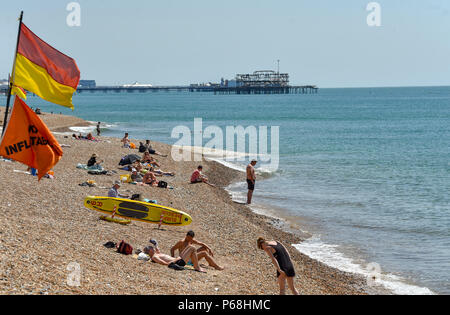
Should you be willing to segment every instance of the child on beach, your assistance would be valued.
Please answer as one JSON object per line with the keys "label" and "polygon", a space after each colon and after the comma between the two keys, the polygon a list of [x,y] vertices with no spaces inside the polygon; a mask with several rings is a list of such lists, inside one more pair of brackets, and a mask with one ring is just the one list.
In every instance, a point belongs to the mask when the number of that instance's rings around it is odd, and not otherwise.
{"label": "child on beach", "polygon": [[278,242],[274,241],[267,241],[261,237],[257,239],[257,247],[262,250],[264,250],[271,259],[273,263],[277,270],[277,277],[280,288],[280,295],[285,295],[285,288],[286,280],[294,296],[299,294],[297,290],[294,285],[295,271],[289,254],[284,245]]}

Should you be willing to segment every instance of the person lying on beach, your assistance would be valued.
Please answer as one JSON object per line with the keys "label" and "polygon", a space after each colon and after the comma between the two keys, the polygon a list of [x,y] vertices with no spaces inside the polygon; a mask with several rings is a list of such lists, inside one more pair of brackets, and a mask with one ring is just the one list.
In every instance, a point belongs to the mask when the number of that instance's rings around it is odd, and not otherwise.
{"label": "person lying on beach", "polygon": [[118,192],[118,190],[121,186],[121,182],[116,180],[113,186],[109,191],[108,193],[108,197],[115,198],[129,198],[129,196],[127,195],[123,195]]}
{"label": "person lying on beach", "polygon": [[81,140],[80,136],[75,135],[77,134],[72,134],[72,137],[77,140]]}
{"label": "person lying on beach", "polygon": [[175,251],[178,250],[181,254],[188,246],[192,246],[196,245],[201,247],[195,250],[197,251],[197,256],[199,261],[204,258],[208,263],[209,265],[217,270],[224,270],[224,268],[218,265],[213,258],[214,255],[210,247],[204,243],[201,242],[194,239],[195,235],[194,231],[189,231],[184,239],[179,241],[172,247],[170,251],[173,258],[175,255]]}
{"label": "person lying on beach", "polygon": [[257,247],[262,250],[264,250],[271,259],[274,265],[277,270],[277,275],[278,283],[280,287],[280,295],[285,295],[285,288],[286,280],[291,290],[294,295],[299,295],[299,293],[295,287],[294,284],[295,271],[289,254],[284,245],[279,242],[275,241],[267,241],[261,237],[257,241]]}
{"label": "person lying on beach", "polygon": [[97,154],[93,154],[87,163],[87,166],[91,168],[93,167],[97,167],[101,166],[101,164],[105,161],[101,160],[100,162],[97,162],[97,158],[98,158]]}
{"label": "person lying on beach", "polygon": [[196,249],[192,246],[188,246],[181,252],[179,257],[175,258],[165,254],[161,253],[158,247],[154,248],[153,246],[148,246],[144,248],[144,253],[150,256],[151,260],[156,263],[167,266],[174,269],[178,270],[182,270],[186,264],[187,261],[192,261],[195,271],[206,273],[204,269],[199,266],[198,258]]}
{"label": "person lying on beach", "polygon": [[152,166],[149,170],[149,171],[154,173],[156,177],[157,176],[175,176],[175,173],[173,172],[169,172],[163,171],[159,169],[154,169]]}
{"label": "person lying on beach", "polygon": [[129,135],[130,134],[126,133],[125,134],[124,138],[120,141],[123,143],[123,147],[126,148],[130,148],[130,144],[131,142],[129,138],[128,139]]}
{"label": "person lying on beach", "polygon": [[203,166],[201,165],[199,166],[198,166],[197,170],[196,170],[192,173],[191,178],[190,180],[191,184],[200,183],[205,183],[213,187],[215,187],[215,185],[211,184],[206,176],[202,174]]}

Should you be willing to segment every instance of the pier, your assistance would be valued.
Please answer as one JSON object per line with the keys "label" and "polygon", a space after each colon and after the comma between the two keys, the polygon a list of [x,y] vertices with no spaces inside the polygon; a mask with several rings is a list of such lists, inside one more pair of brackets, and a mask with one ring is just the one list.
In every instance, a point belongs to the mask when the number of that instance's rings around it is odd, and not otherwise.
{"label": "pier", "polygon": [[318,88],[315,86],[297,86],[275,87],[263,87],[251,86],[249,87],[219,87],[214,89],[214,94],[315,94],[318,92]]}
{"label": "pier", "polygon": [[210,92],[216,94],[292,94],[313,94],[318,92],[318,87],[309,85],[307,86],[286,86],[282,87],[270,86],[246,86],[236,87],[214,86],[165,86],[143,87],[133,87],[111,86],[100,86],[93,88],[78,88],[76,92],[80,94],[85,93],[92,93],[101,92],[106,93],[110,92],[121,93],[136,93],[159,92]]}
{"label": "pier", "polygon": [[[249,74],[237,74],[234,80],[226,80],[222,79],[221,83],[213,83],[169,86],[162,86],[142,85],[137,83],[129,85],[111,86],[97,86],[94,80],[81,80],[76,92],[80,94],[87,93],[136,93],[159,92],[196,92],[213,93],[216,95],[239,94],[237,95],[272,94],[317,94],[319,89],[316,85],[292,86],[289,83],[289,74],[277,72],[270,70],[262,70]],[[8,90],[6,85],[0,85],[0,94],[6,94]]]}

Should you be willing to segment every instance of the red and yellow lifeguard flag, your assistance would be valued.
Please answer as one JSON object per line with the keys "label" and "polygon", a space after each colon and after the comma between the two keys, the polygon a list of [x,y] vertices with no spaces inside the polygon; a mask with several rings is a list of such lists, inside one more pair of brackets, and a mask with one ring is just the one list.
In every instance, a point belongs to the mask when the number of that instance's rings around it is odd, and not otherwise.
{"label": "red and yellow lifeguard flag", "polygon": [[38,176],[39,180],[44,176],[58,163],[62,156],[63,152],[59,144],[53,135],[44,123],[20,98],[16,97],[11,116],[0,144],[0,156],[15,160],[38,170]]}
{"label": "red and yellow lifeguard flag", "polygon": [[[20,27],[20,34],[13,76],[13,86],[22,88],[29,91],[50,102],[64,106],[73,109],[72,97],[78,86],[80,78],[80,72],[74,59],[69,57],[52,47],[37,36],[22,23]],[[17,90],[12,93],[23,97]]]}

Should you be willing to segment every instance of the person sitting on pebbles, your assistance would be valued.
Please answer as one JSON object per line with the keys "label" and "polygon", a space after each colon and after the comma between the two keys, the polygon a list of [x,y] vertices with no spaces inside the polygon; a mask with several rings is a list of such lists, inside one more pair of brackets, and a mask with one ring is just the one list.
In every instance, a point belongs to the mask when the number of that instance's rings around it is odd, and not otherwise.
{"label": "person sitting on pebbles", "polygon": [[147,152],[153,155],[157,155],[159,156],[166,157],[168,156],[163,154],[159,152],[158,152],[152,148],[150,141],[151,140],[146,140],[146,144],[143,146],[146,148]]}
{"label": "person sitting on pebbles", "polygon": [[108,193],[108,197],[115,198],[128,198],[131,197],[127,195],[123,195],[118,192],[118,190],[121,186],[121,182],[116,180],[113,186],[109,191]]}
{"label": "person sitting on pebbles", "polygon": [[142,183],[143,181],[143,176],[138,173],[137,169],[133,168],[132,170],[131,177],[132,181],[136,183]]}
{"label": "person sitting on pebbles", "polygon": [[143,184],[155,187],[157,187],[159,182],[156,178],[156,176],[153,172],[149,171],[144,175],[143,180]]}
{"label": "person sitting on pebbles", "polygon": [[101,160],[100,162],[97,161],[98,155],[94,153],[91,157],[87,163],[87,166],[90,168],[94,168],[94,167],[99,168],[103,167],[100,165],[105,161]]}
{"label": "person sitting on pebbles", "polygon": [[191,260],[194,266],[195,271],[206,273],[204,269],[199,266],[198,258],[196,249],[192,246],[188,246],[180,253],[179,257],[175,258],[165,254],[161,253],[158,247],[151,246],[144,247],[144,253],[148,255],[152,261],[161,265],[167,266],[172,269],[179,270],[183,270],[186,265],[186,261]]}
{"label": "person sitting on pebbles", "polygon": [[211,184],[206,176],[202,174],[203,166],[201,165],[199,166],[198,166],[197,170],[196,170],[192,173],[191,178],[190,180],[191,184],[200,183],[205,183],[213,187],[215,187],[215,185]]}
{"label": "person sitting on pebbles", "polygon": [[131,142],[129,138],[129,134],[127,133],[125,133],[124,137],[121,141],[123,145],[123,148],[130,148]]}
{"label": "person sitting on pebbles", "polygon": [[148,151],[146,151],[143,156],[142,160],[140,161],[143,163],[149,164],[153,167],[160,167],[160,164],[152,157]]}
{"label": "person sitting on pebbles", "polygon": [[225,269],[218,265],[213,258],[214,255],[210,247],[204,243],[201,242],[194,239],[195,235],[194,231],[190,230],[187,234],[185,238],[177,242],[171,249],[171,256],[174,257],[175,255],[175,251],[177,250],[181,253],[189,246],[195,245],[200,246],[197,250],[196,248],[198,260],[204,259],[208,262],[209,266],[213,267],[215,269],[221,271]]}

